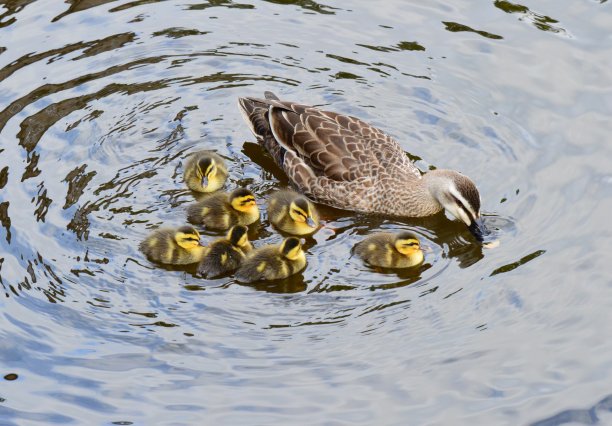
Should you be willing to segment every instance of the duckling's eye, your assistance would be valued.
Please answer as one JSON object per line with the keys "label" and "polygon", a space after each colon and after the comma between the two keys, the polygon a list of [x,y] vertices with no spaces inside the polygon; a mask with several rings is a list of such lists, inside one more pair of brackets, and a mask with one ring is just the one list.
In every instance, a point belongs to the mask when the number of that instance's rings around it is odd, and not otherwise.
{"label": "duckling's eye", "polygon": [[251,197],[249,197],[244,199],[239,203],[242,205],[244,205],[248,203],[255,202],[255,199]]}
{"label": "duckling's eye", "polygon": [[199,238],[193,237],[185,237],[184,240],[189,241],[199,241]]}
{"label": "duckling's eye", "polygon": [[303,212],[300,210],[293,209],[292,211],[293,213],[302,217],[305,219],[307,219],[307,215]]}
{"label": "duckling's eye", "polygon": [[411,242],[403,244],[404,247],[419,247],[419,243],[414,242]]}

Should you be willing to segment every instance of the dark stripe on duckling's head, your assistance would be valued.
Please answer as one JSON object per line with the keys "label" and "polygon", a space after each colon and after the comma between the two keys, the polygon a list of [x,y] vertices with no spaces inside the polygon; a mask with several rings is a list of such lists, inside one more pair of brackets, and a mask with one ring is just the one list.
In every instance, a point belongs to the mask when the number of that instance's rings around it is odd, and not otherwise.
{"label": "dark stripe on duckling's head", "polygon": [[240,188],[233,191],[230,195],[230,202],[235,206],[244,206],[248,204],[255,204],[256,200],[254,194],[249,190],[244,188]]}
{"label": "dark stripe on duckling's head", "polygon": [[420,248],[420,243],[417,236],[414,233],[406,231],[402,231],[395,236],[394,246],[397,251],[401,254],[407,256],[411,256],[421,254],[422,256],[422,252]]}
{"label": "dark stripe on duckling's head", "polygon": [[231,199],[240,198],[252,197],[254,201],[254,197],[253,193],[249,190],[245,188],[238,188],[231,193],[230,196]]}
{"label": "dark stripe on duckling's head", "polygon": [[304,213],[309,214],[309,204],[306,198],[301,196],[299,196],[292,202],[300,209],[304,212]]}
{"label": "dark stripe on duckling's head", "polygon": [[178,228],[177,232],[180,233],[190,236],[194,236],[195,238],[196,236],[199,241],[199,233],[194,227],[188,226],[183,226],[179,228]]}
{"label": "dark stripe on duckling's head", "polygon": [[396,240],[418,240],[418,236],[414,233],[409,231],[402,231],[397,234],[396,235]]}
{"label": "dark stripe on duckling's head", "polygon": [[248,227],[241,225],[237,225],[232,227],[228,233],[228,239],[232,245],[237,246],[241,246],[245,242],[241,241],[248,231]]}
{"label": "dark stripe on duckling's head", "polygon": [[176,232],[174,237],[177,244],[181,247],[189,250],[194,248],[200,245],[200,236],[197,230],[190,226],[183,226],[178,228]]}
{"label": "dark stripe on duckling's head", "polygon": [[209,168],[214,164],[214,160],[212,158],[208,157],[203,157],[205,158],[200,159],[198,163],[198,166],[203,176],[205,176],[210,172]]}
{"label": "dark stripe on duckling's head", "polygon": [[301,248],[301,242],[298,238],[290,237],[285,239],[281,245],[280,249],[282,254],[286,257],[290,258],[294,256]]}

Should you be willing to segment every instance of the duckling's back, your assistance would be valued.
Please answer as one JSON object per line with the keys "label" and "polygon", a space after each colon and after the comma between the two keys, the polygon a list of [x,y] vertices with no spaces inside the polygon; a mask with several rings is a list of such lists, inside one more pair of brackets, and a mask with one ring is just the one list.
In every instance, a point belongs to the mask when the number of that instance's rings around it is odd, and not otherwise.
{"label": "duckling's back", "polygon": [[245,258],[245,253],[240,249],[234,246],[229,241],[224,240],[213,243],[210,247],[208,251],[198,266],[198,273],[205,278],[214,278],[235,271],[242,263]]}
{"label": "duckling's back", "polygon": [[226,193],[216,193],[207,197],[203,200],[193,204],[187,207],[187,219],[190,223],[197,224],[201,224],[214,229],[228,229],[233,220],[235,213],[229,202],[229,195]]}
{"label": "duckling's back", "polygon": [[304,257],[292,262],[280,254],[280,248],[277,244],[257,249],[250,253],[236,272],[236,278],[242,282],[251,282],[263,280],[273,280],[286,278],[298,272],[304,268],[306,264]]}
{"label": "duckling's back", "polygon": [[267,204],[267,212],[269,221],[274,224],[278,225],[291,220],[289,216],[289,207],[295,195],[292,191],[287,191],[283,190],[273,193],[269,198]]}
{"label": "duckling's back", "polygon": [[355,245],[355,253],[366,262],[376,266],[391,265],[398,255],[393,248],[394,234],[390,233],[382,232],[370,236]]}

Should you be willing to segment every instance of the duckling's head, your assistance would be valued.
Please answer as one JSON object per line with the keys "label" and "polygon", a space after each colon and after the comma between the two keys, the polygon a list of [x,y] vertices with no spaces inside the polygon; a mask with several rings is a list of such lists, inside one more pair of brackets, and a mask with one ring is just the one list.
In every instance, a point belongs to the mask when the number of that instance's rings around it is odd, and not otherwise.
{"label": "duckling's head", "polygon": [[255,197],[252,192],[244,188],[240,188],[233,191],[230,195],[230,202],[232,207],[236,210],[241,212],[248,213],[254,211],[258,209],[255,199]]}
{"label": "duckling's head", "polygon": [[289,214],[292,220],[298,223],[304,223],[312,228],[316,228],[318,225],[313,213],[310,208],[310,204],[305,197],[300,196],[291,202],[289,209]]}
{"label": "duckling's head", "polygon": [[248,233],[248,227],[241,225],[236,225],[230,229],[227,235],[227,239],[233,246],[240,247],[244,247],[249,244],[248,236],[247,231]]}
{"label": "duckling's head", "polygon": [[290,260],[296,260],[305,255],[302,249],[301,242],[298,238],[290,237],[285,239],[282,243],[280,247],[280,251],[282,255],[286,258]]}
{"label": "duckling's head", "polygon": [[217,163],[213,157],[205,156],[198,161],[197,166],[197,175],[201,180],[201,185],[204,192],[213,191],[222,186],[224,182],[222,177],[218,173],[218,167]]}
{"label": "duckling's head", "polygon": [[420,247],[420,243],[416,235],[410,232],[402,232],[397,234],[394,241],[394,246],[397,251],[401,254],[406,256],[410,258],[414,258],[417,262],[417,263],[421,263],[424,257],[423,252]]}
{"label": "duckling's head", "polygon": [[185,226],[178,228],[174,236],[176,243],[181,247],[187,250],[192,250],[200,246],[200,235],[198,231],[194,228],[190,226]]}
{"label": "duckling's head", "polygon": [[465,223],[470,231],[479,241],[483,241],[484,237],[488,232],[480,216],[480,208],[481,202],[479,192],[473,181],[466,176],[458,172],[451,170],[434,170],[425,174],[424,177],[428,182],[428,186],[431,193],[438,202],[452,215]]}

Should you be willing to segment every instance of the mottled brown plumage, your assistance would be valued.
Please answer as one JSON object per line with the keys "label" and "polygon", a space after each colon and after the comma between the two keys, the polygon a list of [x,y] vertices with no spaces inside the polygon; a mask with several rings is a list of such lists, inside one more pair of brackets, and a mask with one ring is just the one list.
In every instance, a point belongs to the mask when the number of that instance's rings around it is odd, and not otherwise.
{"label": "mottled brown plumage", "polygon": [[480,215],[480,198],[477,189],[471,180],[458,172],[450,170],[433,170],[423,175],[409,159],[396,141],[382,131],[354,117],[291,102],[281,101],[273,94],[266,92],[266,99],[250,98],[239,98],[239,104],[242,114],[260,143],[270,153],[277,164],[284,170],[296,189],[317,202],[348,210],[408,217],[420,217],[435,214],[444,208],[474,229]]}

